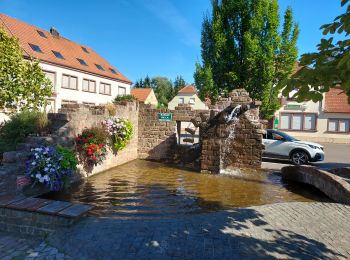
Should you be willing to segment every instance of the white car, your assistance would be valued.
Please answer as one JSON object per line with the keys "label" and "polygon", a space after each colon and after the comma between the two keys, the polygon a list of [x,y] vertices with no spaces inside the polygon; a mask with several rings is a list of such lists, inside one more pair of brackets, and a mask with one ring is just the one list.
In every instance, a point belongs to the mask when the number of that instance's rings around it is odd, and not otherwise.
{"label": "white car", "polygon": [[306,164],[309,162],[324,161],[324,147],[321,145],[316,143],[303,141],[298,140],[291,136],[283,132],[270,129],[267,129],[265,134],[263,136],[263,143],[265,147],[263,153],[263,157],[283,159],[287,159],[291,160],[294,164],[299,165]]}

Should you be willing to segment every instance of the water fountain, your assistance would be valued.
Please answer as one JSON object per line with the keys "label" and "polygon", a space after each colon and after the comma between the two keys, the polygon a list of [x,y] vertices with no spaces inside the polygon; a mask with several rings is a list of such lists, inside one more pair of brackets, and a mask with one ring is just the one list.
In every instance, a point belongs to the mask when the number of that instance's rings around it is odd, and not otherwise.
{"label": "water fountain", "polygon": [[[230,93],[230,97],[219,100],[215,107],[211,112],[210,118],[197,123],[200,129],[201,157],[201,172],[217,173],[224,172],[228,169],[238,172],[243,168],[260,168],[261,164],[261,155],[263,147],[262,142],[262,132],[261,125],[259,121],[259,108],[260,102],[254,101],[250,98],[248,93],[243,89],[236,89]],[[220,107],[229,104],[226,108],[220,111]]]}

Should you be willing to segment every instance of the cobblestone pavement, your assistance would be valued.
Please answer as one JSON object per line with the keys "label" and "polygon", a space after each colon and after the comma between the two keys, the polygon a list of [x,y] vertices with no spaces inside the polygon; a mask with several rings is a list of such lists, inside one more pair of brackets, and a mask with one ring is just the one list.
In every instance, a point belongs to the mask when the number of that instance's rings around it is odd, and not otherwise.
{"label": "cobblestone pavement", "polygon": [[[10,257],[13,252],[19,250],[26,253],[18,255],[18,260],[22,256],[27,256],[36,252],[38,257],[45,258],[44,248],[51,252],[50,259],[69,257],[58,252],[57,248],[75,259],[225,259],[255,259],[259,258],[272,259],[350,259],[350,206],[332,203],[296,203],[276,204],[252,207],[206,214],[192,215],[174,219],[132,220],[125,220],[106,218],[87,218],[69,229],[63,229],[47,237],[44,243],[39,241],[34,242],[26,237],[28,243],[10,241],[1,257]],[[2,252],[3,244],[6,239],[0,234],[0,252]],[[32,252],[27,251],[33,248]]]}
{"label": "cobblestone pavement", "polygon": [[67,255],[60,252],[56,248],[49,246],[46,242],[41,239],[28,236],[18,235],[0,232],[0,260],[15,259],[24,259],[28,260],[35,259],[45,259],[49,260],[54,259],[61,260],[70,259],[74,259]]}

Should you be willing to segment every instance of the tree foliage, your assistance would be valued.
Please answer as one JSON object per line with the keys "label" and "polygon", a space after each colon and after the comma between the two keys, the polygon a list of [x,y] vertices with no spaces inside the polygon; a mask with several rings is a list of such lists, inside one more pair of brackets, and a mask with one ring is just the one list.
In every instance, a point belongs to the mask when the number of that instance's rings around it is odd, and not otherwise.
{"label": "tree foliage", "polygon": [[172,83],[168,78],[164,77],[153,77],[151,81],[151,85],[154,90],[156,96],[158,101],[158,104],[161,106],[167,106],[169,101],[174,97],[174,90],[172,84]]}
{"label": "tree foliage", "polygon": [[33,59],[25,60],[23,57],[21,49],[16,38],[10,36],[4,29],[0,27],[0,107],[5,108],[3,107],[18,109],[24,109],[28,108],[37,109],[44,106],[46,103],[46,98],[52,95],[52,83],[46,78],[44,73],[40,67],[38,61]]}
{"label": "tree foliage", "polygon": [[186,82],[183,78],[182,76],[177,76],[175,80],[174,81],[174,85],[173,83],[174,89],[174,94],[176,95],[180,89],[181,90],[184,87],[186,86]]}
{"label": "tree foliage", "polygon": [[288,8],[285,13],[283,27],[280,33],[280,25],[279,8],[277,0],[212,0],[212,12],[210,17],[205,17],[202,26],[201,48],[202,64],[197,63],[194,78],[201,97],[209,96],[214,99],[222,92],[226,93],[237,88],[246,88],[253,99],[258,99],[262,101],[262,115],[267,118],[271,117],[273,113],[279,106],[279,101],[277,97],[278,91],[276,84],[290,75],[293,71],[294,65],[297,59],[297,52],[296,43],[298,36],[298,26],[293,21],[292,9]]}
{"label": "tree foliage", "polygon": [[[288,80],[280,83],[281,87],[287,86],[283,90],[283,94],[288,95],[292,90],[296,91],[293,97],[299,101],[310,100],[315,102],[323,99],[323,93],[328,92],[331,87],[340,86],[346,95],[347,93],[349,105],[350,103],[350,39],[341,40],[335,43],[333,36],[327,39],[323,38],[317,46],[318,51],[313,53],[307,53],[302,55],[300,62],[301,69]],[[341,6],[346,6],[346,12],[336,17],[332,23],[321,26],[324,35],[331,34],[340,34],[344,33],[346,37],[350,35],[350,9],[349,0],[341,0]]]}

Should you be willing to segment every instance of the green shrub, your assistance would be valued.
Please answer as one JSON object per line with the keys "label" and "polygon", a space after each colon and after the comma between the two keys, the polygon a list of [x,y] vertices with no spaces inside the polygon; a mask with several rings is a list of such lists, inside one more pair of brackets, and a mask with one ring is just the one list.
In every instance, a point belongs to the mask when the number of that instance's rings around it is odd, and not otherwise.
{"label": "green shrub", "polygon": [[10,119],[3,124],[0,129],[0,157],[2,157],[3,152],[10,151],[14,149],[18,143],[23,142],[28,135],[33,134],[39,134],[47,130],[48,122],[46,113],[35,111],[24,110],[23,112],[13,114]]}
{"label": "green shrub", "polygon": [[132,101],[136,100],[134,96],[132,95],[125,95],[121,96],[116,96],[113,102],[116,103],[118,103],[124,101]]}

